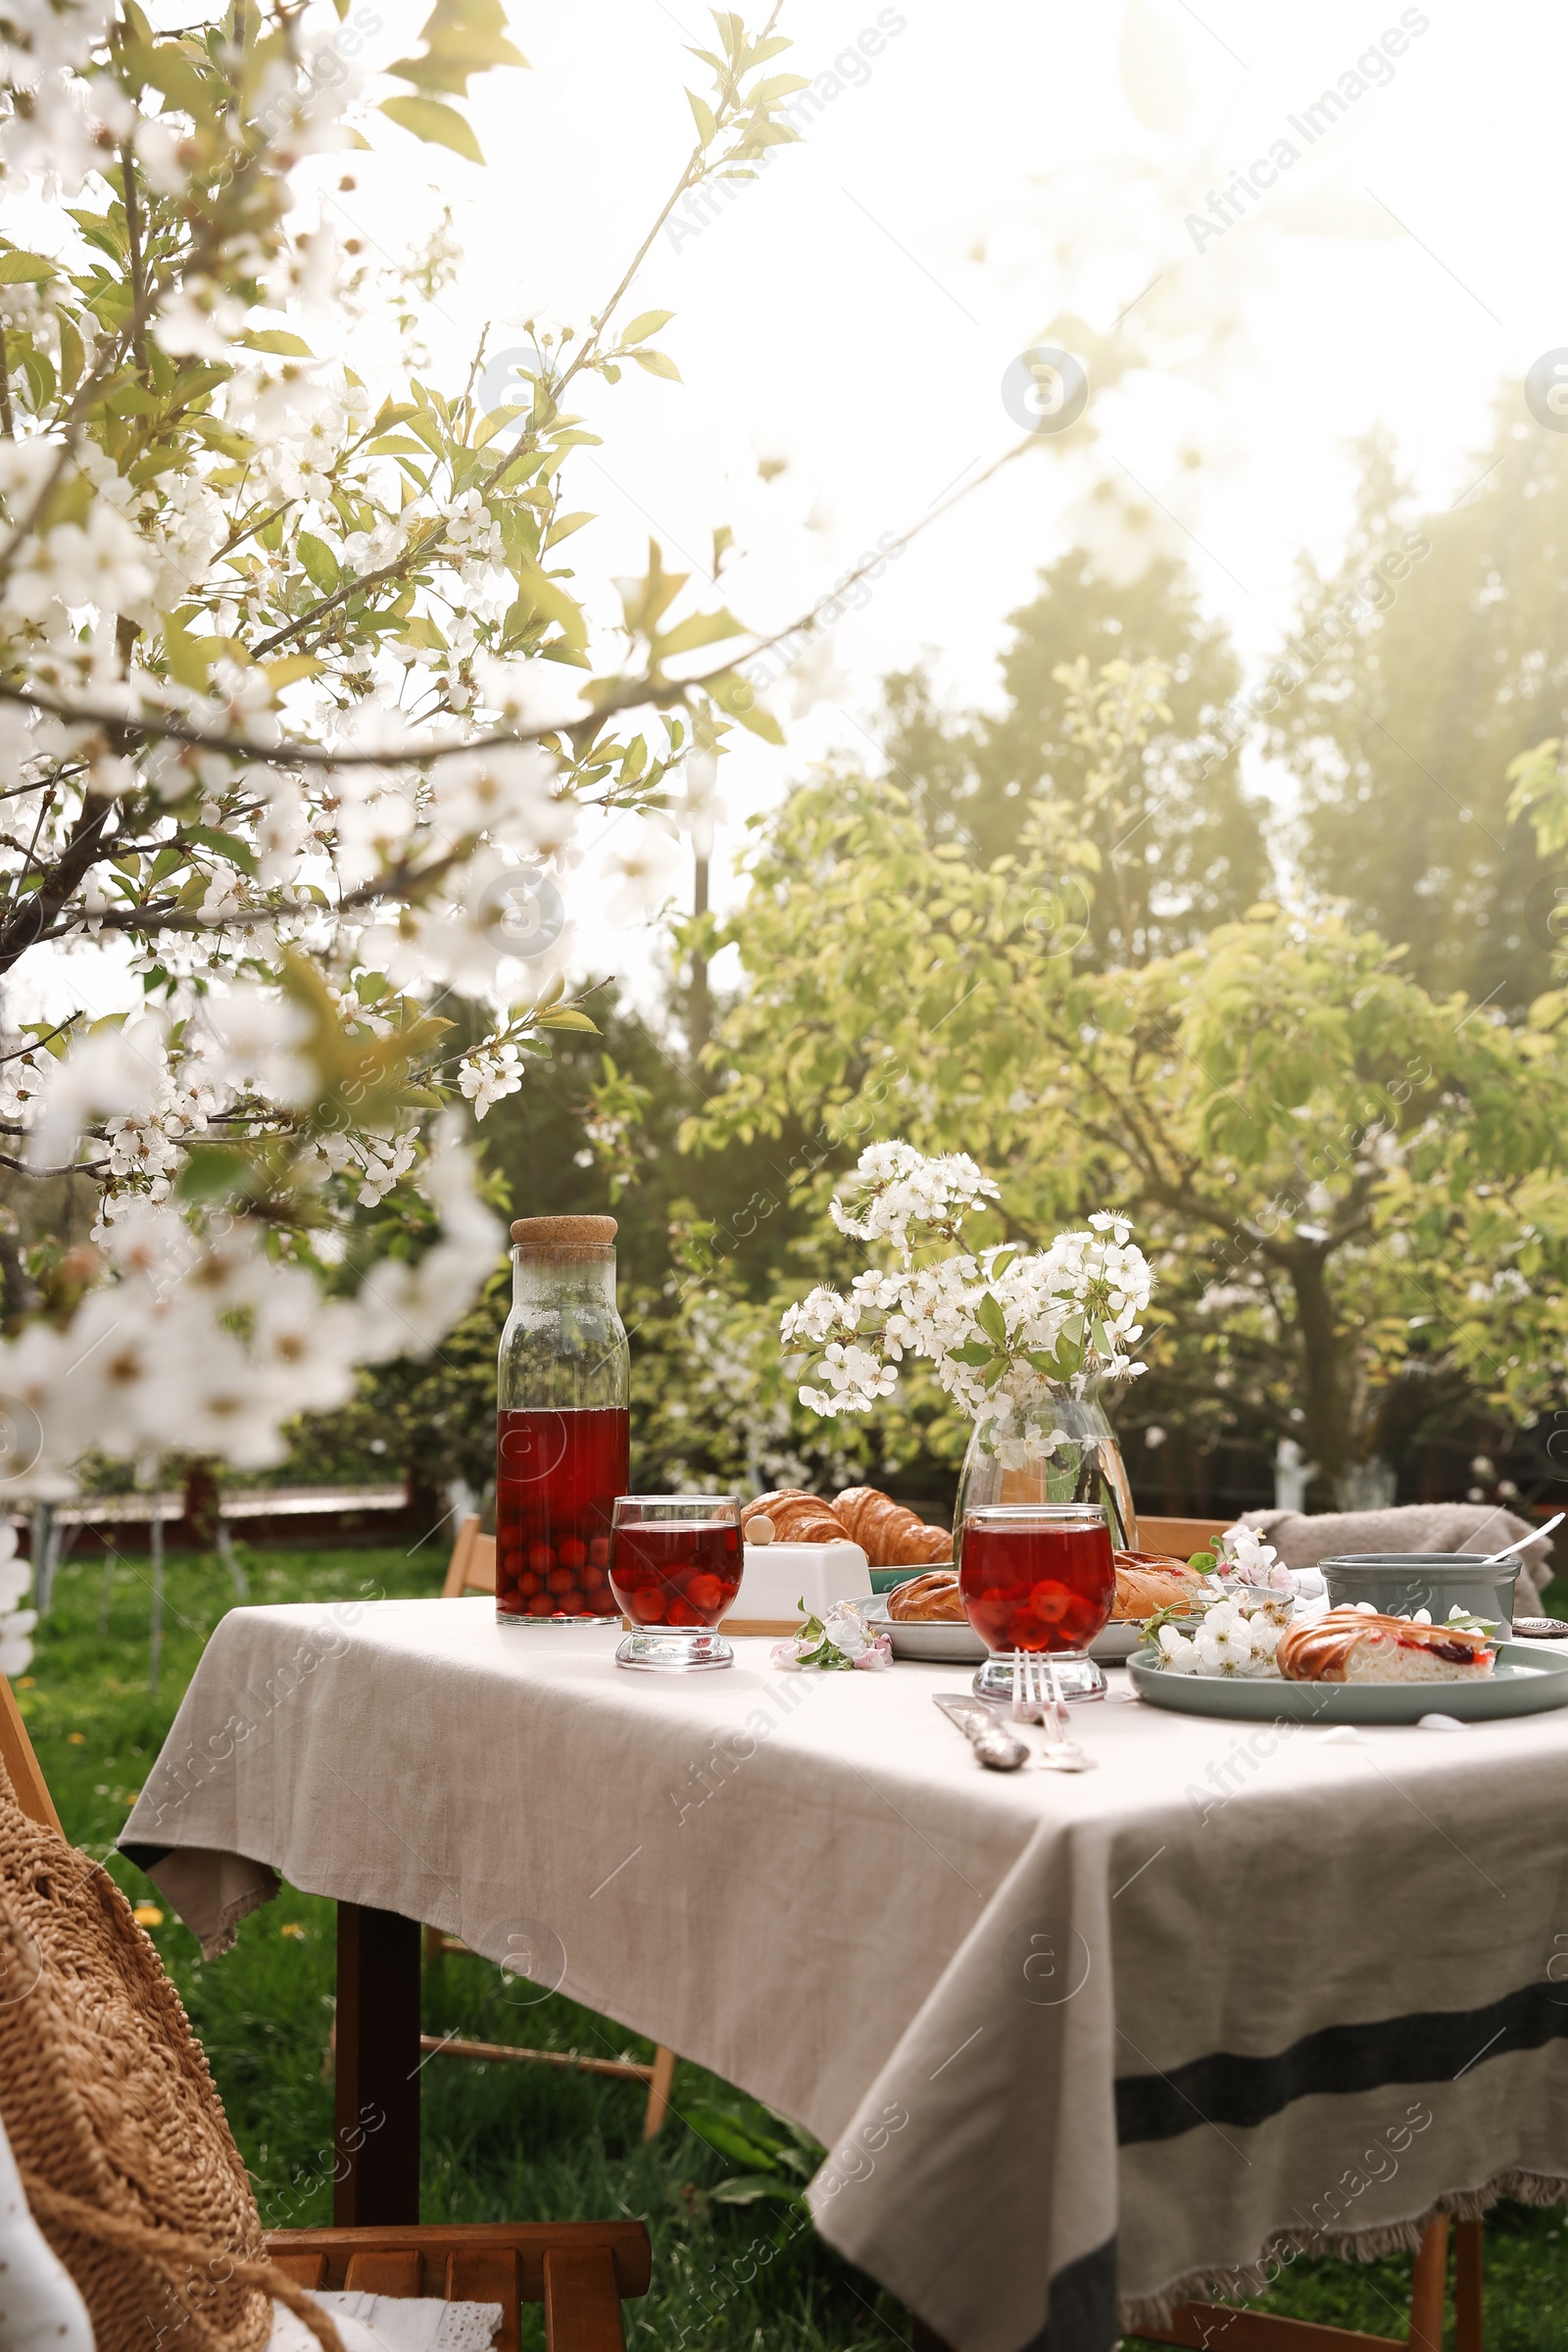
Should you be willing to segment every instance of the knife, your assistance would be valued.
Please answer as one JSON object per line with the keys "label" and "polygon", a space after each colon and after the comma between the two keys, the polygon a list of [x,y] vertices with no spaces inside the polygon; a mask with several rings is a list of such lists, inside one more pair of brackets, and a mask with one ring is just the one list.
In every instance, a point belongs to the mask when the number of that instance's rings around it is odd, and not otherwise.
{"label": "knife", "polygon": [[1004,1728],[991,1711],[972,1699],[933,1694],[938,1707],[969,1739],[978,1760],[985,1766],[998,1771],[1014,1771],[1027,1762],[1031,1751],[1026,1743]]}

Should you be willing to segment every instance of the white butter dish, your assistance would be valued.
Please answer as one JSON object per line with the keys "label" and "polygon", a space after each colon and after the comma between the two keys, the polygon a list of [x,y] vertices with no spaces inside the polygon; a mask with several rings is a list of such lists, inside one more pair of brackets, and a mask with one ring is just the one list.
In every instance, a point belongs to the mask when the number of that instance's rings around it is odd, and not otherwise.
{"label": "white butter dish", "polygon": [[724,1629],[728,1632],[793,1633],[802,1621],[801,1602],[807,1614],[820,1616],[837,1600],[870,1599],[872,1590],[865,1552],[858,1544],[843,1541],[826,1543],[745,1544],[742,1587]]}

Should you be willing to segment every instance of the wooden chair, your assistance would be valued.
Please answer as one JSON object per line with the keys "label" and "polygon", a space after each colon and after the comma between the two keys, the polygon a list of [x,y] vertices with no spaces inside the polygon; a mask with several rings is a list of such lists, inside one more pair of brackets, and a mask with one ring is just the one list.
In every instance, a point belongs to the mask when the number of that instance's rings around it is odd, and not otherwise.
{"label": "wooden chair", "polygon": [[492,2224],[285,2230],[267,2235],[268,2251],[280,2270],[307,2289],[363,2291],[397,2297],[430,2295],[449,2301],[500,2302],[504,2314],[494,2352],[518,2352],[520,2304],[544,2304],[547,2352],[624,2352],[621,2300],[646,2294],[652,2274],[647,2230],[638,2222],[573,2224]]}
{"label": "wooden chair", "polygon": [[[502,2304],[503,2318],[494,2352],[519,2352],[521,2303],[543,2304],[547,2352],[625,2352],[620,2302],[646,2294],[651,2281],[651,2252],[646,2226],[636,2220],[600,2223],[451,2225],[280,2230],[267,2233],[267,2251],[280,2270],[302,2286]],[[60,1832],[62,1827],[10,1684],[0,1676],[0,1756],[22,1810],[31,1820]]]}
{"label": "wooden chair", "polygon": [[[615,2060],[523,2048],[504,2044],[423,2036],[420,2047],[427,2052],[489,2062],[538,2063],[648,2082],[649,2090],[643,2129],[644,2141],[650,2141],[661,2130],[668,2113],[676,2061],[672,2051],[659,2044],[652,2065],[628,2059]],[[494,1595],[496,1588],[496,1544],[494,1537],[481,1534],[478,1516],[468,1516],[460,1526],[443,1588],[443,1597],[462,1597],[474,1593]],[[425,1957],[469,1949],[460,1938],[443,1936],[439,1930],[425,1928]]]}
{"label": "wooden chair", "polygon": [[[1443,2352],[1446,2299],[1449,2219],[1441,2215],[1428,2225],[1414,2259],[1408,2333],[1402,2337],[1388,2337],[1223,2305],[1192,2302],[1175,2309],[1168,2328],[1147,2331],[1141,2340],[1198,2348],[1198,2352]],[[1484,2352],[1483,2296],[1483,2223],[1479,2218],[1455,2222],[1455,2352]]]}
{"label": "wooden chair", "polygon": [[[1262,2313],[1237,2306],[1194,2302],[1177,2307],[1167,2328],[1144,2329],[1124,2339],[1128,2346],[1146,2342],[1195,2348],[1193,2352],[1443,2352],[1446,2297],[1447,2217],[1440,2216],[1428,2226],[1415,2256],[1408,2333],[1396,2338]],[[1476,2219],[1455,2223],[1455,2352],[1484,2352],[1483,2319],[1482,2222]],[[916,2318],[913,2325],[911,2352],[952,2352],[945,2341]]]}
{"label": "wooden chair", "polygon": [[1142,1549],[1167,1554],[1185,1561],[1195,1552],[1206,1547],[1235,1523],[1235,1519],[1204,1519],[1149,1515],[1139,1512],[1138,1517],[1139,1544]]}
{"label": "wooden chair", "polygon": [[471,1593],[496,1593],[496,1543],[494,1537],[481,1534],[479,1517],[471,1514],[461,1523],[449,1564],[442,1593],[442,1597],[462,1597]]}

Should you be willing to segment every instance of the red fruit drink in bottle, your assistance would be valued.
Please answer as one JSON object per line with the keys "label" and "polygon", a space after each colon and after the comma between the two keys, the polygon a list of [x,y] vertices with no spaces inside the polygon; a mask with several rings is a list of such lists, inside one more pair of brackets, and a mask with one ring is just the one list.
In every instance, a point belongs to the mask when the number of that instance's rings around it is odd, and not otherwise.
{"label": "red fruit drink in bottle", "polygon": [[586,1407],[563,1410],[535,1408],[505,1410],[498,1414],[497,1476],[497,1605],[500,1616],[543,1618],[609,1617],[617,1611],[608,1581],[612,1502],[629,1485],[629,1415],[624,1407]]}

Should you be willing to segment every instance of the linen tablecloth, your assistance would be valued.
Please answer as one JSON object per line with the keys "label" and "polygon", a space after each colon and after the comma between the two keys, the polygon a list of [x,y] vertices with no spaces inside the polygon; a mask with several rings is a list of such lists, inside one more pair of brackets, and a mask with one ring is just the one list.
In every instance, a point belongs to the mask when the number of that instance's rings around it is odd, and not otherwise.
{"label": "linen tablecloth", "polygon": [[425,1920],[715,2071],[808,2127],[830,2151],[809,2191],[819,2229],[963,2352],[1098,2352],[1185,2294],[1249,2287],[1298,2251],[1374,2251],[1412,2242],[1434,2209],[1472,2214],[1502,2193],[1558,2202],[1568,2168],[1568,1712],[1462,1730],[1337,1732],[1175,1717],[1117,1692],[1073,1714],[1098,1770],[986,1774],[931,1696],[965,1690],[967,1669],[900,1664],[887,1674],[786,1675],[764,1642],[738,1641],[734,1671],[674,1679],[616,1670],[613,1631],[501,1627],[480,1599],[236,1609],[218,1628],[122,1838],[211,1951],[284,1874],[299,1888]]}

